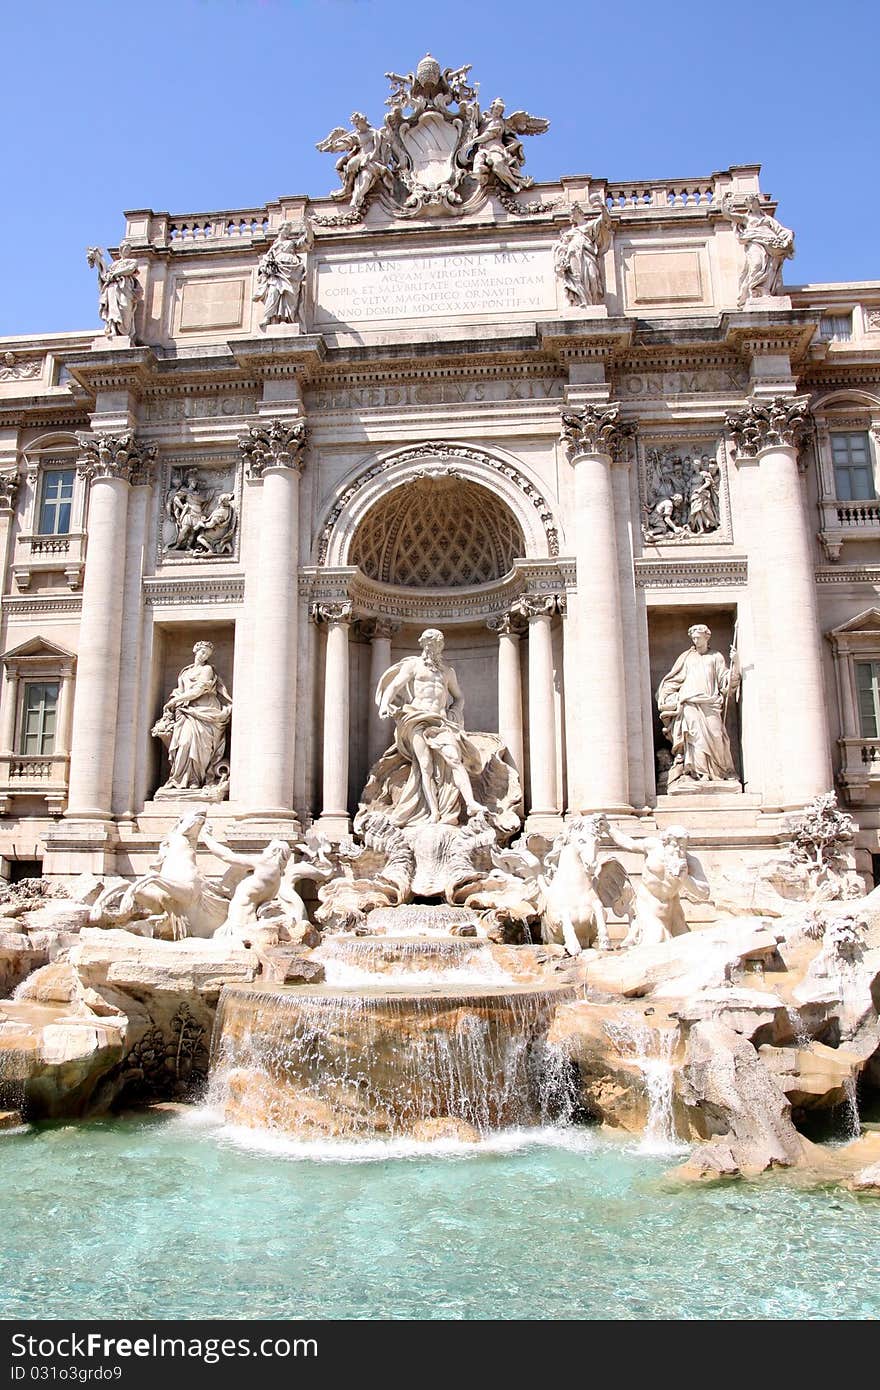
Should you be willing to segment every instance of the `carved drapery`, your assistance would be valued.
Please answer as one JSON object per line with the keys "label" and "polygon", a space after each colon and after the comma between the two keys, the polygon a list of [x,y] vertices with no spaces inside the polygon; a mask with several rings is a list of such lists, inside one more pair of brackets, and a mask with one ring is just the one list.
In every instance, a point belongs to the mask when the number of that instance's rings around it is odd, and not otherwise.
{"label": "carved drapery", "polygon": [[247,433],[239,437],[239,445],[249,480],[260,480],[267,469],[274,468],[290,469],[298,473],[302,472],[307,436],[306,421],[301,419],[292,422],[276,420],[262,422],[249,426]]}
{"label": "carved drapery", "polygon": [[572,461],[580,456],[602,454],[615,459],[620,457],[628,441],[634,437],[636,430],[635,423],[620,420],[620,407],[616,404],[599,406],[586,406],[581,409],[563,411],[561,436],[563,445]]}
{"label": "carved drapery", "polygon": [[143,485],[152,481],[152,466],[157,454],[157,446],[141,444],[132,430],[118,433],[102,433],[96,434],[76,433],[81,452],[77,460],[77,473],[88,481],[100,478],[112,478]]}
{"label": "carved drapery", "polygon": [[798,448],[812,431],[812,419],[808,397],[776,397],[767,402],[752,400],[744,410],[730,413],[726,416],[726,422],[737,456],[744,458],[754,458],[763,451],[772,448]]}

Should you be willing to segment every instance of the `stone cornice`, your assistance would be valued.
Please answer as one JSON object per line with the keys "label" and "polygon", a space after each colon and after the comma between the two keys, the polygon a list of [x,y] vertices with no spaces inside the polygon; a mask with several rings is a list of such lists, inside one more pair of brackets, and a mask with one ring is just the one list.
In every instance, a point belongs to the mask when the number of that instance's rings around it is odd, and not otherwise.
{"label": "stone cornice", "polygon": [[770,311],[745,311],[721,315],[722,339],[748,360],[763,355],[787,355],[794,361],[800,361],[808,353],[818,322],[818,315],[806,310],[781,309]]}
{"label": "stone cornice", "polygon": [[240,369],[258,380],[292,377],[304,382],[309,380],[326,357],[326,343],[321,335],[284,335],[228,340],[228,347]]}
{"label": "stone cornice", "polygon": [[99,391],[127,391],[138,399],[156,371],[157,359],[152,348],[144,346],[110,349],[95,349],[85,356],[66,358],[66,365],[74,381],[92,397]]}
{"label": "stone cornice", "polygon": [[778,396],[766,401],[753,398],[745,409],[728,414],[726,421],[736,456],[743,459],[755,458],[769,449],[788,448],[796,450],[812,431],[812,419],[809,398]]}
{"label": "stone cornice", "polygon": [[618,359],[631,348],[637,325],[635,318],[584,319],[576,318],[540,322],[536,325],[538,340],[542,349],[563,363],[594,361],[610,364]]}
{"label": "stone cornice", "polygon": [[300,474],[303,467],[303,457],[307,441],[307,427],[304,418],[288,421],[267,419],[250,425],[247,433],[239,437],[239,445],[249,480],[260,481],[268,469],[286,469]]}

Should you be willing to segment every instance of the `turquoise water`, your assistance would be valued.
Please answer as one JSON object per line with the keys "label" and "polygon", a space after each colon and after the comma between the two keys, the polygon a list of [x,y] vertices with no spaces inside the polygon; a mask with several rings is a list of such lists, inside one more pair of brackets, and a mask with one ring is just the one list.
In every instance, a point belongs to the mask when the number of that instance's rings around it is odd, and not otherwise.
{"label": "turquoise water", "polygon": [[238,1136],[199,1111],[187,1116],[126,1118],[0,1135],[0,1316],[7,1318],[121,1317],[318,1318],[866,1318],[880,1315],[876,1270],[880,1236],[880,1202],[832,1190],[801,1192],[772,1177],[759,1184],[673,1190],[663,1177],[671,1158],[650,1157],[587,1130],[500,1136],[487,1148],[349,1147],[277,1144],[256,1150],[253,1135]]}

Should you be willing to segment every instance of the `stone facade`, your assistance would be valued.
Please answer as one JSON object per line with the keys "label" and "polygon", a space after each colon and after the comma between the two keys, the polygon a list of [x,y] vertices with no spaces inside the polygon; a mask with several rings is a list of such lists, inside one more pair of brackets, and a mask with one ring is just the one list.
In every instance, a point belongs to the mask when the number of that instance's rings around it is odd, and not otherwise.
{"label": "stone facade", "polygon": [[[3,681],[0,703],[0,851],[5,866],[40,860],[45,874],[144,871],[177,815],[166,748],[153,732],[197,642],[212,644],[209,668],[233,702],[225,733],[223,795],[211,817],[249,851],[313,825],[344,837],[371,766],[394,732],[375,712],[376,676],[415,650],[423,627],[441,626],[467,702],[467,728],[502,734],[521,775],[528,829],[553,833],[566,813],[603,812],[648,831],[684,823],[709,868],[777,846],[784,815],[836,785],[858,819],[861,870],[880,845],[880,282],[783,287],[778,278],[794,247],[752,165],[699,179],[622,183],[578,176],[530,187],[521,137],[540,134],[547,122],[496,104],[481,114],[465,70],[420,68],[399,83],[382,130],[363,123],[327,137],[343,181],[334,198],[287,198],[259,208],[192,214],[129,212],[120,256],[98,270],[105,330],[0,341],[0,531]],[[655,695],[698,623],[728,664],[733,646],[741,675],[722,709],[737,777],[710,787],[667,785],[670,758]],[[111,313],[113,273],[129,297]]]}

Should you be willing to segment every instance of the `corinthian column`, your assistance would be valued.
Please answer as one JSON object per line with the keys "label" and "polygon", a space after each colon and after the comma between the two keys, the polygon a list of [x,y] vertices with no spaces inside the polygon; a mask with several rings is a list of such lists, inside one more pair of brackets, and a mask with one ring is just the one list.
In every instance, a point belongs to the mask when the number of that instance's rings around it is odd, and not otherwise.
{"label": "corinthian column", "polygon": [[541,822],[559,815],[559,800],[557,766],[555,692],[551,624],[558,607],[556,595],[525,595],[510,606],[513,615],[528,618],[529,765],[530,779],[529,821],[531,828],[541,829]]}
{"label": "corinthian column", "polygon": [[798,466],[798,447],[812,429],[807,398],[777,397],[771,400],[753,400],[745,410],[728,415],[727,421],[739,464],[757,464],[760,497],[754,513],[759,532],[758,558],[766,600],[760,615],[757,658],[760,674],[773,685],[778,713],[773,743],[779,760],[782,805],[801,805],[833,786],[815,583],[815,568],[811,532],[805,512],[803,483]]}
{"label": "corinthian column", "polygon": [[148,469],[157,449],[138,446],[132,431],[115,434],[78,435],[82,451],[78,463],[78,473],[89,481],[88,541],[80,623],[67,816],[78,819],[106,819],[111,815],[117,706],[119,696],[128,503],[132,471]]}
{"label": "corinthian column", "polygon": [[400,624],[379,618],[373,623],[371,637],[368,720],[368,757],[370,769],[392,741],[393,727],[390,722],[379,717],[375,696],[380,678],[391,665],[392,638],[399,629]]}
{"label": "corinthian column", "polygon": [[511,755],[521,778],[524,771],[523,710],[522,703],[520,644],[523,621],[511,612],[489,620],[488,627],[498,634],[498,730],[501,738]]}
{"label": "corinthian column", "polygon": [[313,615],[315,621],[326,626],[327,633],[325,658],[322,811],[318,827],[331,838],[342,838],[349,832],[348,800],[349,743],[350,731],[349,662],[349,635],[352,617],[352,602],[344,602],[314,604]]}
{"label": "corinthian column", "polygon": [[580,678],[574,696],[577,702],[576,731],[583,753],[580,772],[580,804],[572,810],[628,810],[627,717],[622,616],[612,474],[613,463],[634,427],[619,421],[619,406],[605,405],[562,412],[562,440],[574,471],[575,514],[573,522],[577,568],[577,587],[574,629],[578,646],[576,665]]}
{"label": "corinthian column", "polygon": [[251,743],[248,815],[292,820],[297,683],[299,487],[306,441],[306,425],[303,419],[291,421],[265,420],[254,426],[239,441],[249,479],[261,481],[259,575],[253,637],[252,707],[260,726],[251,732]]}

